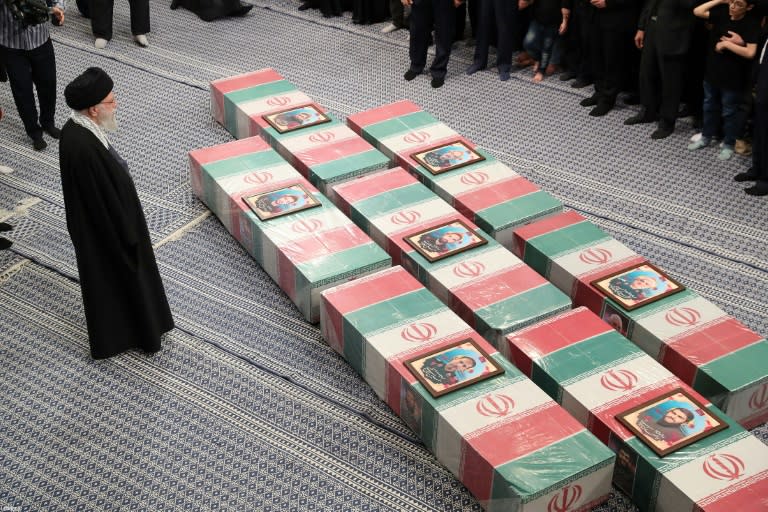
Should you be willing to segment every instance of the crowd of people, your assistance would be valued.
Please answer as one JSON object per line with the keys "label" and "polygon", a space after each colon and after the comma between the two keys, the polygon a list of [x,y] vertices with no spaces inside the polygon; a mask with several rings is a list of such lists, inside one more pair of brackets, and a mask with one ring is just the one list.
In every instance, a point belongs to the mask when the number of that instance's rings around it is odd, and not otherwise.
{"label": "crowd of people", "polygon": [[767,128],[768,104],[768,63],[765,58],[768,0],[616,0],[425,0],[303,0],[298,10],[318,8],[325,17],[341,15],[344,10],[352,10],[354,23],[376,23],[384,20],[388,9],[390,21],[381,31],[387,33],[408,28],[410,65],[403,76],[407,82],[421,76],[426,68],[428,47],[435,44],[435,55],[429,68],[432,88],[444,86],[452,47],[464,37],[468,15],[475,52],[466,72],[469,76],[488,67],[489,47],[496,47],[496,68],[501,81],[509,80],[512,67],[532,68],[534,83],[556,74],[575,88],[594,86],[594,93],[580,102],[595,117],[605,116],[620,101],[641,107],[639,112],[623,121],[625,125],[657,124],[650,137],[661,140],[673,134],[678,117],[693,116],[693,126],[701,129],[688,146],[689,151],[699,151],[720,140],[716,158],[728,161],[736,151],[752,154],[752,167],[734,176],[736,182],[756,181],[744,191],[750,195],[768,195]]}

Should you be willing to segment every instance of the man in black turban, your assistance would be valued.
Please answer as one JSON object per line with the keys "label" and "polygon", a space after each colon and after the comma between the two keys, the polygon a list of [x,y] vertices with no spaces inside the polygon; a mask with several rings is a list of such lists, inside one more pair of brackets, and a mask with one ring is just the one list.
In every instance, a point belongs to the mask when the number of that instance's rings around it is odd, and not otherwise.
{"label": "man in black turban", "polygon": [[152,352],[160,351],[162,334],[173,328],[173,321],[155,259],[148,230],[139,199],[127,165],[108,140],[107,134],[118,129],[115,115],[117,101],[113,92],[113,81],[102,69],[92,67],[73,80],[64,90],[66,102],[73,112],[61,131],[60,150],[60,166],[67,224],[76,254],[92,358],[106,358],[136,347]]}

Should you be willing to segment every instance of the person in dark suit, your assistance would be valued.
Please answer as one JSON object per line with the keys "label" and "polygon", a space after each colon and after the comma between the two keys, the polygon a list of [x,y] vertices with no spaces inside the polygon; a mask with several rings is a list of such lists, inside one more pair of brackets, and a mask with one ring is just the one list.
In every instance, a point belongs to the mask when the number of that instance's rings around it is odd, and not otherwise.
{"label": "person in dark suit", "polygon": [[592,63],[595,81],[595,94],[581,102],[581,106],[595,106],[589,113],[592,116],[604,116],[614,107],[617,96],[622,86],[626,81],[626,76],[629,71],[628,65],[631,49],[632,35],[635,31],[639,9],[639,0],[590,0],[592,22],[587,24],[591,29],[590,51],[592,52]]}
{"label": "person in dark suit", "polygon": [[[758,54],[758,66],[753,114],[752,167],[746,171],[735,175],[734,180],[738,182],[755,181],[755,185],[745,189],[746,194],[754,196],[763,196],[768,195],[768,38],[764,38]],[[738,44],[743,44],[743,38],[738,34],[733,34],[732,38]]]}
{"label": "person in dark suit", "polygon": [[434,28],[436,52],[430,68],[430,73],[432,77],[431,84],[433,88],[440,88],[444,83],[456,28],[455,25],[456,9],[464,0],[402,0],[403,6],[411,6],[409,52],[410,66],[404,75],[405,80],[409,81],[421,74],[426,64],[427,54],[431,33]]}
{"label": "person in dark suit", "polygon": [[640,113],[626,120],[625,124],[630,125],[655,122],[658,118],[658,127],[651,135],[651,139],[664,139],[673,133],[683,88],[683,77],[694,25],[696,19],[692,12],[696,0],[648,0],[644,6],[638,21],[638,28],[634,40],[636,47],[642,50],[640,66],[639,89],[643,108]]}

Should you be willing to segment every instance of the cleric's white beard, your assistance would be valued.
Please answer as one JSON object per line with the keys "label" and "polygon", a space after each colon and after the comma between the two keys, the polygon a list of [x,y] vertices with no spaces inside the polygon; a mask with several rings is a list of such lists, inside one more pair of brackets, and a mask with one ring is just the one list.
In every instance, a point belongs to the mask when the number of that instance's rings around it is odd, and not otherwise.
{"label": "cleric's white beard", "polygon": [[109,111],[105,109],[99,109],[98,114],[97,120],[97,124],[105,131],[111,133],[117,131],[118,125],[115,114],[115,111]]}

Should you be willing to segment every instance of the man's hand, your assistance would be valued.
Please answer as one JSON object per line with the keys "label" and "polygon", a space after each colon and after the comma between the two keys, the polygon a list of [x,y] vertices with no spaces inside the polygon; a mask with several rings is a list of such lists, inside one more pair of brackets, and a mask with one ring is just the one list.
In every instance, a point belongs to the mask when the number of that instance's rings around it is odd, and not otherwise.
{"label": "man's hand", "polygon": [[716,44],[715,48],[715,52],[722,53],[724,49],[727,49],[728,45],[728,41],[720,41]]}
{"label": "man's hand", "polygon": [[458,7],[462,4],[464,0],[454,0],[454,7]]}
{"label": "man's hand", "polygon": [[638,30],[635,35],[634,39],[634,43],[636,47],[636,48],[641,49],[643,48],[644,42],[644,31],[642,30]]}
{"label": "man's hand", "polygon": [[568,25],[568,21],[567,18],[564,18],[561,23],[558,30],[558,34],[561,35],[565,34],[567,30]]}
{"label": "man's hand", "polygon": [[590,0],[591,5],[599,9],[602,9],[606,7],[606,0]]}
{"label": "man's hand", "polygon": [[413,2],[413,0],[401,0],[401,3],[405,6],[411,6]]}
{"label": "man's hand", "polygon": [[55,25],[59,26],[63,24],[64,22],[64,11],[59,7],[54,7],[51,9],[51,13],[55,20],[56,21]]}
{"label": "man's hand", "polygon": [[724,42],[728,41],[738,46],[746,46],[746,44],[742,37],[738,34],[732,31],[728,31],[727,35],[721,36],[720,41]]}

